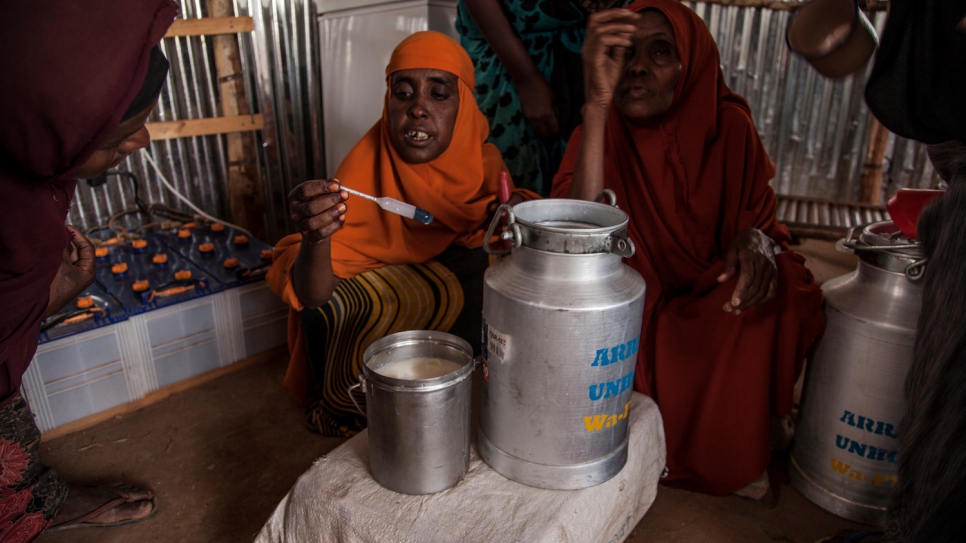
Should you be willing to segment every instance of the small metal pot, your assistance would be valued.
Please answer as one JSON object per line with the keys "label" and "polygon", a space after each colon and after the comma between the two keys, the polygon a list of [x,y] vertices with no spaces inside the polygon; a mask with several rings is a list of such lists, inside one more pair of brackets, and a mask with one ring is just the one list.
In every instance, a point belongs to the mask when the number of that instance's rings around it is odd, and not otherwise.
{"label": "small metal pot", "polygon": [[[452,487],[464,477],[468,469],[470,454],[470,421],[474,362],[470,345],[464,340],[454,335],[442,332],[421,330],[396,333],[376,341],[366,349],[360,383],[349,387],[349,394],[355,404],[353,389],[360,387],[366,396],[370,471],[374,479],[387,489],[404,494],[431,494]],[[388,364],[418,357],[434,357],[456,362],[461,368],[442,376],[428,379],[398,379],[379,374],[376,370]]]}
{"label": "small metal pot", "polygon": [[792,18],[786,33],[786,43],[791,50],[805,58],[817,72],[829,78],[840,78],[856,72],[865,66],[874,53],[878,43],[877,35],[871,23],[859,7],[857,0],[812,0],[796,10]]}

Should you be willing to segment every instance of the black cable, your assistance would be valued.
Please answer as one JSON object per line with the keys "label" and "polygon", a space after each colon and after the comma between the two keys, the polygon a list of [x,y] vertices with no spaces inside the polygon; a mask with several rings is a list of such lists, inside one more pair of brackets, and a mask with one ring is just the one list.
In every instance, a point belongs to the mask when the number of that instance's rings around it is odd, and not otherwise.
{"label": "black cable", "polygon": [[149,216],[147,203],[142,200],[139,193],[140,180],[136,175],[128,171],[118,171],[116,172],[111,172],[120,177],[126,177],[130,179],[133,185],[135,203],[138,209],[144,216]]}
{"label": "black cable", "polygon": [[134,201],[139,212],[145,216],[149,216],[149,207],[147,203],[141,199],[139,190],[140,180],[136,175],[129,171],[115,170],[107,171],[96,177],[87,180],[88,185],[92,187],[100,186],[106,183],[108,176],[115,176],[128,178],[132,181],[134,194]]}
{"label": "black cable", "polygon": [[95,306],[93,307],[75,310],[62,313],[51,317],[44,321],[40,329],[41,333],[46,331],[67,320],[74,317],[90,313],[96,317],[97,312],[104,316],[105,312],[102,308]]}
{"label": "black cable", "polygon": [[238,269],[236,273],[241,277],[251,279],[256,279],[265,275],[273,262],[267,261],[251,267]]}

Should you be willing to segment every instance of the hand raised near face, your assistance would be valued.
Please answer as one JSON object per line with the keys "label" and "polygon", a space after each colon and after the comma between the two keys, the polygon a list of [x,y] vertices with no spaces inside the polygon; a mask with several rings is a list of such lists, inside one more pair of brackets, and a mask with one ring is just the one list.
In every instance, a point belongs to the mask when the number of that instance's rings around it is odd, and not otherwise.
{"label": "hand raised near face", "polygon": [[303,236],[303,240],[313,243],[319,243],[328,239],[344,225],[346,208],[345,201],[348,197],[348,192],[342,191],[338,180],[332,179],[306,181],[295,187],[289,195],[290,217]]}
{"label": "hand raised near face", "polygon": [[609,9],[592,14],[588,19],[587,33],[581,54],[585,81],[585,103],[605,109],[609,108],[614,92],[622,73],[627,49],[633,45],[632,38],[637,29],[633,23],[641,15],[626,9]]}
{"label": "hand raised near face", "polygon": [[749,308],[760,305],[774,298],[777,288],[777,267],[774,257],[777,244],[760,230],[753,228],[740,232],[725,256],[725,268],[718,278],[720,284],[728,280],[737,272],[739,274],[737,284],[729,301],[723,306],[723,310],[736,315]]}

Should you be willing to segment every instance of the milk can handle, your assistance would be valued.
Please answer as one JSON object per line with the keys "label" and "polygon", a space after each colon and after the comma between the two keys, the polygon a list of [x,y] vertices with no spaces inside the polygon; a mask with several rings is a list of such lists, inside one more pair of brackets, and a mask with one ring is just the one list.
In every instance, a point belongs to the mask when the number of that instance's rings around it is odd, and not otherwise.
{"label": "milk can handle", "polygon": [[632,240],[626,237],[626,231],[621,235],[612,235],[611,237],[610,252],[623,258],[629,258],[635,254],[635,246]]}
{"label": "milk can handle", "polygon": [[[836,248],[842,252],[840,245],[854,252],[869,251],[886,251],[898,249],[910,249],[919,248],[920,245],[912,243],[907,244],[881,245],[861,244],[855,241],[854,237],[856,229],[865,227],[860,225],[850,228],[847,236],[836,243]],[[904,270],[904,274],[911,282],[918,282],[923,278],[928,258],[925,257],[914,261],[907,265]]]}
{"label": "milk can handle", "polygon": [[[522,237],[519,226],[515,221],[515,216],[509,204],[503,204],[497,210],[488,228],[483,247],[487,254],[496,255],[505,255],[510,253],[512,249],[520,246],[522,242]],[[490,245],[490,240],[494,235],[504,212],[507,216],[507,231],[500,233],[500,239],[509,241],[511,248],[497,248]]]}
{"label": "milk can handle", "polygon": [[[632,241],[626,235],[626,231],[621,235],[611,235],[610,252],[623,258],[630,258],[635,253],[635,247]],[[599,195],[595,199],[596,202],[602,202],[606,196],[609,200],[609,205],[617,209],[617,200],[616,195],[612,189],[603,189]]]}
{"label": "milk can handle", "polygon": [[853,251],[878,250],[886,250],[905,249],[918,248],[922,246],[915,243],[911,243],[887,245],[860,244],[855,241],[855,233],[857,229],[863,228],[867,225],[860,225],[851,227],[846,237],[841,241],[844,246]]}
{"label": "milk can handle", "polygon": [[350,399],[356,408],[363,416],[367,416],[366,412],[362,410],[360,406],[357,402],[352,391],[357,388],[361,388],[361,390],[364,394],[366,391],[366,381],[363,375],[359,375],[359,383],[357,383],[348,387],[347,392]]}
{"label": "milk can handle", "polygon": [[617,200],[616,195],[613,190],[609,189],[603,189],[599,195],[595,198],[595,202],[602,202],[602,201],[606,195],[609,199],[609,205],[616,208],[617,207]]}

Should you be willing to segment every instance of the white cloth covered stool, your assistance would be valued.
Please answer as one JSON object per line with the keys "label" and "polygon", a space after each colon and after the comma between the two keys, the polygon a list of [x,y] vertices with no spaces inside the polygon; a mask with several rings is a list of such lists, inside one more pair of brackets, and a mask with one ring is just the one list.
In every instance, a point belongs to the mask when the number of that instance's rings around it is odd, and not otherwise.
{"label": "white cloth covered stool", "polygon": [[658,480],[665,466],[666,451],[662,420],[657,406],[649,397],[635,392],[632,397],[628,459],[623,469],[609,481],[587,489],[565,491],[537,489],[507,479],[490,468],[472,446],[469,472],[455,487],[435,494],[414,496],[395,493],[380,486],[369,474],[367,432],[362,432],[314,463],[282,500],[257,537],[256,543],[292,543],[315,542],[338,543],[547,543],[567,542],[586,543],[615,543],[625,540],[656,498]]}

